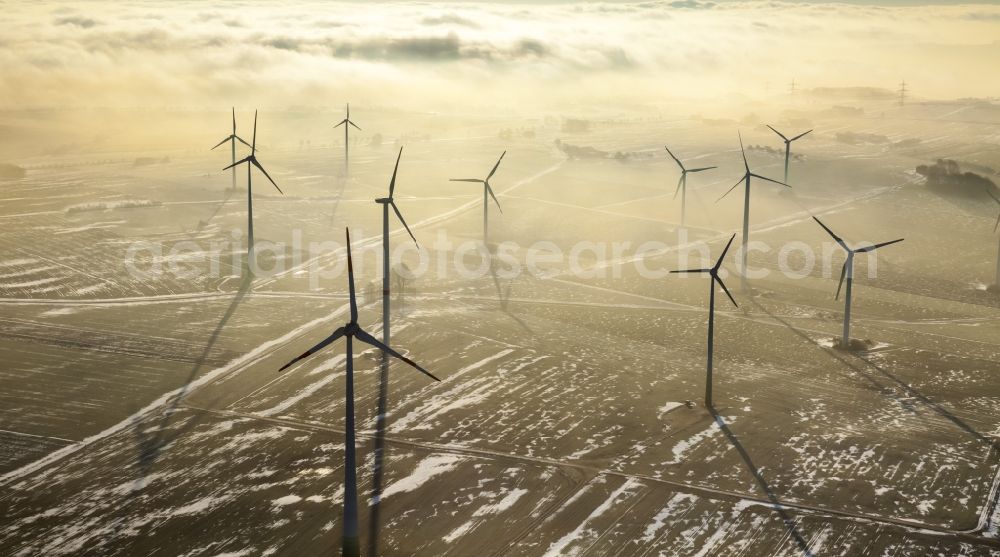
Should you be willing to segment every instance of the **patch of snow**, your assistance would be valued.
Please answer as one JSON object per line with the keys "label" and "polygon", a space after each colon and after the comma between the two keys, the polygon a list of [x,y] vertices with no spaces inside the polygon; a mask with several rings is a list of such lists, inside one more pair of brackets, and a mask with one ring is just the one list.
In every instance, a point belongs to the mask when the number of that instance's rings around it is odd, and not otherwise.
{"label": "patch of snow", "polygon": [[575,529],[551,544],[543,556],[548,557],[568,556],[576,555],[579,551],[568,551],[569,546],[583,537],[590,531],[587,526],[591,521],[601,516],[615,505],[621,499],[644,485],[631,477],[616,490],[602,503]]}
{"label": "patch of snow", "polygon": [[680,493],[674,495],[667,503],[665,507],[659,511],[652,521],[646,528],[642,538],[642,542],[652,542],[671,516],[675,514],[680,504],[687,501],[693,502],[699,499],[693,495]]}
{"label": "patch of snow", "polygon": [[[686,452],[692,448],[720,431],[718,423],[713,421],[706,429],[692,436],[686,440],[681,441],[675,444],[672,450],[674,458],[664,463],[666,464],[677,464],[681,462]],[[727,425],[736,421],[728,416],[725,420]]]}
{"label": "patch of snow", "polygon": [[464,462],[465,458],[451,454],[434,454],[427,457],[417,464],[416,468],[409,476],[395,482],[382,493],[382,499],[398,493],[413,491],[435,476],[453,470],[459,462]]}
{"label": "patch of snow", "polygon": [[295,495],[289,495],[273,500],[272,503],[273,505],[281,507],[297,503],[303,499],[299,496]]}
{"label": "patch of snow", "polygon": [[170,513],[171,516],[181,516],[202,513],[223,502],[229,499],[229,497],[222,497],[208,496],[182,507],[174,509]]}

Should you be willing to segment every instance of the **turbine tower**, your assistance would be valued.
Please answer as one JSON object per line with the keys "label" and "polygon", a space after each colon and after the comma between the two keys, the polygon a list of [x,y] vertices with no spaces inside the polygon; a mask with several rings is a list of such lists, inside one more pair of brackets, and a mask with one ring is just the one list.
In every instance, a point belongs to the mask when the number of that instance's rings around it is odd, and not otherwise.
{"label": "turbine tower", "polygon": [[745,189],[743,224],[742,230],[741,263],[740,275],[741,281],[741,290],[745,292],[749,289],[747,281],[747,258],[749,225],[750,191],[751,177],[757,178],[784,186],[791,187],[786,183],[778,181],[753,173],[749,167],[742,142],[741,135],[738,134],[740,142],[741,151],[745,167],[745,174],[724,194],[715,202],[717,202],[725,197],[737,187],[741,182],[744,183]]}
{"label": "turbine tower", "polygon": [[785,144],[784,171],[784,182],[788,183],[788,174],[790,154],[790,146],[792,142],[814,131],[811,129],[796,136],[790,139],[771,126],[767,125],[772,131],[781,137]]}
{"label": "turbine tower", "polygon": [[706,407],[712,407],[713,358],[714,314],[716,283],[721,287],[734,305],[738,306],[722,280],[717,274],[736,235],[734,232],[714,266],[706,269],[671,270],[672,273],[708,273],[711,278],[707,345],[707,364],[705,402]]}
{"label": "turbine tower", "polygon": [[344,126],[345,144],[345,161],[344,159],[345,177],[349,171],[349,127],[352,126],[361,131],[361,128],[356,125],[350,118],[349,102],[346,106],[346,117],[340,122],[333,127],[336,128],[342,125]]}
{"label": "turbine tower", "polygon": [[472,178],[466,179],[450,179],[450,181],[482,183],[484,187],[483,192],[484,213],[483,228],[483,242],[488,248],[488,201],[487,194],[492,197],[502,215],[502,210],[498,201],[490,185],[489,181],[498,169],[500,163],[505,155],[505,150],[485,179],[476,179]]}
{"label": "turbine tower", "polygon": [[253,135],[251,147],[251,154],[245,158],[230,165],[222,170],[233,168],[241,164],[247,163],[248,189],[248,266],[252,264],[253,258],[254,241],[253,228],[252,189],[251,171],[255,165],[283,196],[282,191],[258,161],[255,155],[257,111],[255,109]]}
{"label": "turbine tower", "polygon": [[[236,161],[235,156],[235,151],[236,141],[239,141],[248,147],[252,146],[246,142],[236,134],[236,129],[235,110],[233,106],[232,117],[232,133],[221,141],[210,150],[213,150],[228,141],[231,141],[231,162],[235,165]],[[232,189],[236,189],[236,170],[233,166],[232,171]]]}
{"label": "turbine tower", "polygon": [[[995,284],[999,292],[1000,290],[1000,241],[998,241],[998,251],[997,256],[996,267]],[[987,192],[993,200],[994,199],[1000,206],[1000,200],[991,190],[987,189]],[[997,220],[994,228],[994,232],[996,233],[1000,224],[1000,214],[998,214]]]}
{"label": "turbine tower", "polygon": [[280,368],[279,373],[299,361],[317,352],[342,337],[346,337],[346,390],[345,459],[345,480],[343,510],[343,525],[342,556],[347,557],[360,557],[358,526],[355,431],[353,373],[353,342],[355,338],[403,361],[436,381],[436,377],[416,363],[400,354],[365,331],[359,326],[349,234],[349,228],[346,233],[347,239],[347,253],[349,284],[350,321],[313,347]]}
{"label": "turbine tower", "polygon": [[686,188],[687,174],[699,172],[717,168],[716,166],[686,169],[680,160],[670,151],[668,147],[664,147],[671,157],[676,162],[680,169],[681,173],[675,192],[674,197],[675,200],[679,191],[681,193],[682,201],[682,205],[681,226],[684,227],[686,220]]}
{"label": "turbine tower", "polygon": [[814,215],[814,220],[846,251],[847,258],[842,268],[842,271],[835,299],[840,299],[838,298],[846,276],[847,285],[846,290],[843,331],[841,345],[845,349],[849,348],[849,342],[850,338],[849,334],[851,307],[853,275],[854,256],[859,253],[865,253],[870,252],[882,247],[903,241],[902,238],[861,248],[853,249],[849,247],[843,239],[838,236],[829,228],[817,218]]}
{"label": "turbine tower", "polygon": [[[369,554],[377,556],[377,536],[382,485],[384,445],[386,423],[389,371],[388,353],[382,351],[380,363],[380,383],[378,405],[376,416],[376,435],[374,453],[374,469],[372,487],[372,504],[369,543]],[[393,196],[402,148],[401,146],[389,185],[389,197],[374,200],[383,206],[383,260],[382,343],[390,346],[390,281],[389,208],[391,206],[396,215],[415,243],[419,246],[394,201]]]}

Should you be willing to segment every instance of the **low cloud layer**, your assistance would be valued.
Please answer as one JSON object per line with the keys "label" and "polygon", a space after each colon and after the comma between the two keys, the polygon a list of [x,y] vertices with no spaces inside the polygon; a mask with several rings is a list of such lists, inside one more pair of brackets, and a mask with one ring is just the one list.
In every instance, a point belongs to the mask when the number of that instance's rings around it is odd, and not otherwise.
{"label": "low cloud layer", "polygon": [[318,104],[348,91],[381,102],[431,103],[464,99],[476,104],[518,103],[519,99],[565,98],[568,103],[619,95],[633,99],[759,96],[794,79],[803,88],[858,86],[892,88],[904,77],[917,95],[932,98],[991,95],[1000,87],[1000,6],[877,7],[831,3],[735,2],[676,0],[627,3],[487,4],[317,3],[232,5],[196,3],[164,4],[19,3],[5,6],[6,32],[0,40],[0,64],[4,69],[0,95],[4,107],[197,105],[268,101],[273,104]]}

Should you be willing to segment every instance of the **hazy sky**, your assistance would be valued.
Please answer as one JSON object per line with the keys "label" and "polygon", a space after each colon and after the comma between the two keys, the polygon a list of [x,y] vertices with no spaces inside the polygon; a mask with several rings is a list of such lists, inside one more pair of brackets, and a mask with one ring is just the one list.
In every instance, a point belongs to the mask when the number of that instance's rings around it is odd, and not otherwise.
{"label": "hazy sky", "polygon": [[397,104],[434,110],[454,102],[516,105],[523,102],[631,102],[663,98],[756,96],[785,89],[793,77],[800,87],[865,86],[894,89],[904,77],[916,95],[931,98],[1000,96],[1000,6],[996,5],[910,2],[806,3],[679,0],[673,1],[567,3],[563,2],[334,3],[202,2],[172,3],[0,2],[7,23],[0,39],[0,106],[7,108],[50,106],[140,106],[319,105],[348,96],[379,104]]}

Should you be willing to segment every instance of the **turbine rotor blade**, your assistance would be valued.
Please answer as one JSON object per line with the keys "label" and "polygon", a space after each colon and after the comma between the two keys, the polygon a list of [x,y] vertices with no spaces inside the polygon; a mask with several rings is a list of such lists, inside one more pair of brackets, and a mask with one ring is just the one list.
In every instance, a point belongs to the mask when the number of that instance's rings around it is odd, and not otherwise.
{"label": "turbine rotor blade", "polygon": [[745,167],[747,173],[750,173],[750,171],[747,159],[745,154],[745,150],[743,145],[742,142],[741,134],[739,131],[738,134],[741,149],[741,153],[744,161]]}
{"label": "turbine rotor blade", "polygon": [[356,338],[372,346],[380,349],[392,356],[402,361],[436,381],[441,381],[439,379],[414,361],[400,354],[365,331],[359,328],[355,334]]}
{"label": "turbine rotor blade", "polygon": [[682,175],[679,177],[677,185],[675,192],[672,199],[676,199],[677,196],[681,189],[682,184],[684,179],[684,175],[682,171]]}
{"label": "turbine rotor blade", "polygon": [[713,269],[686,269],[682,270],[673,270],[669,272],[673,273],[710,273]]}
{"label": "turbine rotor blade", "polygon": [[394,190],[397,173],[402,151],[402,147],[400,147],[399,153],[397,159],[390,182],[389,189],[389,196],[390,200],[392,199]]}
{"label": "turbine rotor blade", "polygon": [[239,136],[234,134],[233,137],[237,140],[244,144],[245,146],[253,148],[252,146],[240,137]]}
{"label": "turbine rotor blade", "polygon": [[279,369],[279,373],[283,371],[297,362],[312,355],[330,344],[345,335],[345,327],[340,327],[325,339],[305,352],[284,365]]}
{"label": "turbine rotor blade", "polygon": [[415,237],[412,232],[409,228],[402,215],[393,200],[389,202],[393,209],[396,215],[417,246],[419,245]]}
{"label": "turbine rotor blade", "polygon": [[834,239],[841,247],[849,252],[851,251],[850,249],[843,240],[821,221],[817,217],[813,216],[813,219]]}
{"label": "turbine rotor blade", "polygon": [[807,131],[794,137],[790,140],[788,141],[794,141],[812,132],[813,130],[811,129]]}
{"label": "turbine rotor blade", "polygon": [[353,121],[347,120],[347,121],[349,125],[354,127],[360,131],[362,131],[361,128],[356,125]]}
{"label": "turbine rotor blade", "polygon": [[232,107],[232,135],[236,136],[236,126],[235,113],[235,109],[236,108]]}
{"label": "turbine rotor blade", "polygon": [[[986,187],[985,190],[990,197],[1000,206],[1000,198],[997,197],[990,188]],[[997,221],[994,227],[994,232],[996,232],[1000,226],[1000,213],[998,213]]]}
{"label": "turbine rotor blade", "polygon": [[768,178],[757,174],[751,173],[750,174],[751,176],[767,181],[771,182],[787,187],[791,187],[790,185],[783,182]]}
{"label": "turbine rotor blade", "polygon": [[347,123],[347,119],[343,120],[339,123],[333,126],[335,128],[339,127]]}
{"label": "turbine rotor blade", "polygon": [[835,300],[839,300],[839,296],[841,291],[846,274],[847,261],[846,260],[842,267],[842,270],[839,283],[838,284],[838,288],[835,296]]}
{"label": "turbine rotor blade", "polygon": [[690,169],[687,170],[688,173],[700,172],[717,168],[717,166],[712,166],[708,167],[705,167]]}
{"label": "turbine rotor blade", "polygon": [[492,197],[502,215],[502,209],[492,189],[487,181],[484,181],[484,186],[491,197]]}
{"label": "turbine rotor blade", "polygon": [[728,190],[721,196],[716,200],[716,204],[719,200],[720,201],[730,193],[737,187],[742,183],[746,181],[748,173],[742,177]]}
{"label": "turbine rotor blade", "polygon": [[257,117],[257,110],[255,110],[254,121],[253,132],[251,150],[252,148],[252,154],[255,150],[255,146]]}
{"label": "turbine rotor blade", "polygon": [[857,253],[864,253],[873,251],[879,248],[900,242],[905,239],[902,238],[891,241],[885,242],[862,248],[854,250],[856,254]]}
{"label": "turbine rotor blade", "polygon": [[768,129],[769,128],[775,133],[781,137],[784,141],[788,142],[789,140],[781,133],[770,125],[767,125]]}
{"label": "turbine rotor blade", "polygon": [[488,181],[494,175],[506,153],[506,149],[500,157],[488,175],[485,181]]}
{"label": "turbine rotor blade", "polygon": [[685,169],[683,165],[679,159],[671,152],[669,148],[665,146],[665,148],[668,153],[673,159],[681,169],[683,172]]}
{"label": "turbine rotor blade", "polygon": [[226,142],[232,139],[235,136],[232,136],[225,138],[222,140],[217,144],[209,150],[213,150],[219,146],[223,145]]}
{"label": "turbine rotor blade", "polygon": [[484,183],[485,183],[485,181],[481,179],[449,179],[449,181],[462,182]]}
{"label": "turbine rotor blade", "polygon": [[351,322],[356,323],[358,316],[358,311],[356,301],[356,296],[354,280],[353,266],[350,243],[349,228],[345,228],[346,232],[347,255],[347,259],[349,279],[349,286],[350,306]]}
{"label": "turbine rotor blade", "polygon": [[283,191],[277,185],[267,172],[260,164],[255,158],[250,159],[251,163],[259,169],[263,173],[279,192],[283,195]]}
{"label": "turbine rotor blade", "polygon": [[735,238],[736,235],[735,232],[727,243],[715,266],[713,266],[713,270],[717,271],[721,266],[723,262],[727,252]]}
{"label": "turbine rotor blade", "polygon": [[735,307],[739,307],[732,295],[721,279],[713,275],[712,280],[718,283],[722,288],[731,301]]}
{"label": "turbine rotor blade", "polygon": [[223,171],[229,169],[247,162],[251,160],[249,156],[245,158],[223,168]]}

